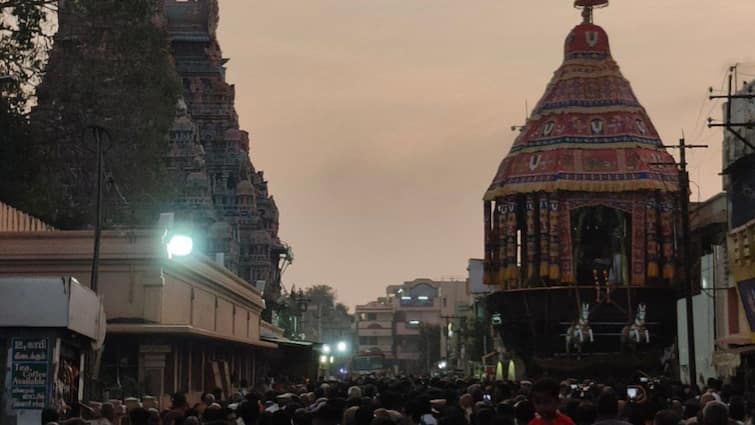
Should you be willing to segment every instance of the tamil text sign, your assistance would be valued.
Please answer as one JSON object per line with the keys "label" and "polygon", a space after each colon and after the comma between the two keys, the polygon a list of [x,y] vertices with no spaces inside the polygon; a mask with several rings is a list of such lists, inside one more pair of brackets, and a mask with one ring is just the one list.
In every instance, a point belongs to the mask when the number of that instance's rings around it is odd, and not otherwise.
{"label": "tamil text sign", "polygon": [[49,361],[49,342],[47,338],[12,338],[11,378],[11,407],[16,410],[27,409],[43,409],[47,404]]}

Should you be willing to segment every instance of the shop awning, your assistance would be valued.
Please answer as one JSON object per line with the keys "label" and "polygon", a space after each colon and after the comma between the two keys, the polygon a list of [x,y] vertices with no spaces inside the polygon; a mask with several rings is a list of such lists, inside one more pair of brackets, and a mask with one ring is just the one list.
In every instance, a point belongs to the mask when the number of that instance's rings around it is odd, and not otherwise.
{"label": "shop awning", "polygon": [[189,325],[170,325],[148,324],[109,323],[107,327],[108,334],[138,334],[189,335],[204,337],[250,345],[265,348],[278,348],[277,344],[265,341],[231,336],[209,331]]}
{"label": "shop awning", "polygon": [[[0,327],[64,328],[89,338],[100,344],[104,339],[105,326],[106,320],[102,304],[98,295],[69,276],[53,277],[0,277],[0,312]],[[45,307],[40,309],[40,301]]]}
{"label": "shop awning", "polygon": [[284,338],[277,337],[271,336],[262,336],[261,340],[276,344],[280,346],[285,346],[301,348],[313,348],[316,343],[308,341],[301,341],[291,340]]}

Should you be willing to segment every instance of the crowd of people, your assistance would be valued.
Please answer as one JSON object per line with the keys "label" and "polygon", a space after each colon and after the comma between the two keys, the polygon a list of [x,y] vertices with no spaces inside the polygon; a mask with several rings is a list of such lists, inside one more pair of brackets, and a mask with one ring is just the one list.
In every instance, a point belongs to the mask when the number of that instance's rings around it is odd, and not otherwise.
{"label": "crowd of people", "polygon": [[100,425],[754,425],[755,397],[741,389],[713,380],[701,391],[676,383],[639,377],[633,385],[570,380],[560,382],[547,378],[534,382],[493,382],[440,378],[368,378],[270,387],[258,392],[241,391],[226,397],[220,390],[202,395],[200,403],[189,404],[185,394],[177,393],[172,398],[172,407],[161,412],[151,404],[128,398],[122,405],[103,404],[96,409],[79,409],[67,419],[58,418],[56,411],[43,411],[42,425],[77,425],[85,423]]}

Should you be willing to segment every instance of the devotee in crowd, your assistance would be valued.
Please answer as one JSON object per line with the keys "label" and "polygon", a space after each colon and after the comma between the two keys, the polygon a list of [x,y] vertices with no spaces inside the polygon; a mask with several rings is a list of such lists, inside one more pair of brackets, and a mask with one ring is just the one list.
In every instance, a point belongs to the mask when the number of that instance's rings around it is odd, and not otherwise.
{"label": "devotee in crowd", "polygon": [[531,398],[538,416],[530,422],[530,425],[575,425],[573,420],[569,417],[559,412],[560,396],[559,398],[560,389],[559,384],[555,381],[551,379],[544,379],[539,381],[532,387]]}
{"label": "devotee in crowd", "polygon": [[336,381],[306,382],[269,386],[263,393],[252,389],[207,393],[193,399],[193,407],[189,407],[187,395],[179,392],[171,397],[171,407],[161,413],[150,403],[143,402],[154,398],[119,400],[72,409],[63,414],[53,408],[42,411],[42,424],[76,425],[80,424],[115,425],[683,425],[688,424],[711,425],[752,425],[751,412],[755,406],[755,396],[742,388],[721,385],[714,381],[699,394],[693,388],[663,379],[604,384],[594,380],[581,381],[569,380],[560,382],[546,378],[533,383],[435,377],[431,378],[407,376],[377,378],[369,376]]}

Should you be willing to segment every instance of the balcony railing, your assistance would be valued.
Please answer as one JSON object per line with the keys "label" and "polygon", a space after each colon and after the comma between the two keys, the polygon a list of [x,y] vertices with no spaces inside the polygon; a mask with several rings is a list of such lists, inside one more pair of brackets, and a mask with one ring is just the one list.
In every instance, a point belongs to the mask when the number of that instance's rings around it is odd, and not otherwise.
{"label": "balcony railing", "polygon": [[735,281],[740,281],[755,278],[755,218],[744,225],[731,230],[729,234],[729,250],[730,268]]}
{"label": "balcony railing", "polygon": [[376,320],[374,321],[358,321],[358,329],[392,329],[392,320]]}
{"label": "balcony railing", "polygon": [[368,329],[360,328],[358,331],[358,336],[392,336],[393,331],[389,328],[390,329]]}

